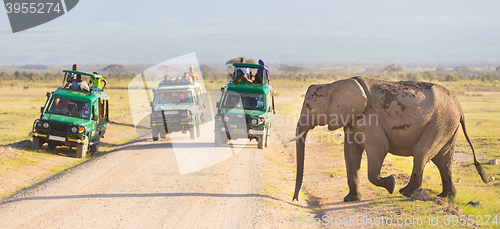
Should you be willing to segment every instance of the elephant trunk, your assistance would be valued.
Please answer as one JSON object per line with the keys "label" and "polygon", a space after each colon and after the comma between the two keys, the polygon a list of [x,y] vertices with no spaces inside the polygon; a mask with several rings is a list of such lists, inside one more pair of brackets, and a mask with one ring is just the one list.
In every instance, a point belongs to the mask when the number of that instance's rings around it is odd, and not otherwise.
{"label": "elephant trunk", "polygon": [[296,182],[294,194],[292,201],[297,200],[298,202],[298,197],[300,189],[302,184],[304,168],[305,148],[305,142],[309,128],[302,126],[297,125],[297,136],[301,136],[296,140],[296,159],[297,163]]}

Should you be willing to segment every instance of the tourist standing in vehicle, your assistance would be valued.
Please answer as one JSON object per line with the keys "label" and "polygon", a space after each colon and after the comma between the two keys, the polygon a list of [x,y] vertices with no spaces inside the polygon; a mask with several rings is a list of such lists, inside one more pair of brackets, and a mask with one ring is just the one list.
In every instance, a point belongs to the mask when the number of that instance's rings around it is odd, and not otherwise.
{"label": "tourist standing in vehicle", "polygon": [[89,87],[86,82],[81,79],[81,75],[79,74],[76,75],[76,80],[74,80],[71,84],[70,89],[78,90],[79,89],[85,91],[90,91]]}
{"label": "tourist standing in vehicle", "polygon": [[251,80],[247,78],[247,77],[240,68],[236,72],[236,78],[233,80],[236,82],[252,82]]}
{"label": "tourist standing in vehicle", "polygon": [[263,83],[264,70],[266,71],[266,77],[269,83],[269,70],[267,69],[268,67],[262,59],[259,59],[259,65],[262,65],[266,67],[266,69],[262,69],[258,69],[256,74],[255,77],[255,81],[253,82],[258,81],[255,83]]}
{"label": "tourist standing in vehicle", "polygon": [[175,80],[170,78],[172,77],[171,76],[167,74],[167,75],[164,76],[164,80],[160,81],[159,85],[160,84],[170,84],[175,83]]}
{"label": "tourist standing in vehicle", "polygon": [[199,80],[198,74],[194,72],[194,66],[190,66],[188,74],[191,78],[193,82],[195,82]]}
{"label": "tourist standing in vehicle", "polygon": [[185,73],[184,74],[181,80],[182,85],[183,84],[186,84],[193,83],[193,81],[190,76],[189,76],[187,72]]}
{"label": "tourist standing in vehicle", "polygon": [[[89,81],[89,85],[92,85],[94,91],[99,92],[103,91],[105,88],[107,84],[107,80],[102,77],[97,79],[92,77],[91,77]],[[98,73],[97,72],[93,72],[93,74],[98,75]]]}
{"label": "tourist standing in vehicle", "polygon": [[[247,75],[248,71],[248,68],[240,67],[235,67],[235,71],[240,70],[242,71],[244,75]],[[245,59],[244,58],[240,58],[240,63],[245,63]]]}
{"label": "tourist standing in vehicle", "polygon": [[[76,80],[76,74],[72,73],[68,73],[67,75],[66,82],[65,87],[64,85],[65,88],[71,85],[74,80]],[[72,71],[78,71],[78,65],[75,63],[72,67]]]}

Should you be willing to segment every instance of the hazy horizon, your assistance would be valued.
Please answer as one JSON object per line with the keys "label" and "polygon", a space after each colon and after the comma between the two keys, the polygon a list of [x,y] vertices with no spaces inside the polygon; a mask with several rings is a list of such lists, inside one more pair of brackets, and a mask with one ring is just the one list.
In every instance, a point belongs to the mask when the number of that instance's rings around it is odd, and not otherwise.
{"label": "hazy horizon", "polygon": [[298,65],[358,64],[363,65],[382,65],[388,63],[426,65],[461,65],[468,64],[488,66],[500,66],[500,16],[497,12],[500,2],[493,1],[474,3],[463,1],[425,1],[411,2],[389,1],[380,2],[368,1],[345,2],[323,1],[254,1],[250,3],[227,1],[168,2],[155,0],[145,1],[89,1],[82,1],[72,10],[61,17],[35,28],[12,35],[6,12],[0,15],[0,66],[32,64],[55,65],[69,65],[75,62],[87,65],[123,64],[128,65],[151,65],[192,52],[196,53],[199,63],[222,65],[228,60],[240,56],[256,59],[263,59],[269,64],[288,63]]}

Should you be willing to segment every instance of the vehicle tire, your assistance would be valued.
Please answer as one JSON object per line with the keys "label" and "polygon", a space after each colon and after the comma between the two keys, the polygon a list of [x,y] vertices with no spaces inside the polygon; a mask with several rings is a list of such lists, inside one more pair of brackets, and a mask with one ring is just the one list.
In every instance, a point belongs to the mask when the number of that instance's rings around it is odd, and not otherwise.
{"label": "vehicle tire", "polygon": [[214,141],[215,147],[218,147],[222,146],[221,137],[221,132],[219,131],[215,131]]}
{"label": "vehicle tire", "polygon": [[204,114],[201,114],[200,123],[202,124],[206,123],[205,122]]}
{"label": "vehicle tire", "polygon": [[270,137],[269,131],[266,131],[265,140],[265,145],[263,146],[268,147],[269,143],[269,135]]}
{"label": "vehicle tire", "polygon": [[196,130],[195,126],[191,126],[189,130],[190,134],[190,138],[193,139],[197,138],[196,137]]}
{"label": "vehicle tire", "polygon": [[226,144],[227,144],[228,141],[226,133],[221,131],[215,131],[215,146],[218,147],[222,146]]}
{"label": "vehicle tire", "polygon": [[82,144],[79,144],[77,147],[76,157],[79,158],[85,158],[88,150],[89,141],[87,136],[85,136],[84,141],[86,141]]}
{"label": "vehicle tire", "polygon": [[38,138],[34,137],[32,139],[32,149],[36,151],[39,151],[42,147],[44,143],[43,141]]}
{"label": "vehicle tire", "polygon": [[220,134],[221,138],[221,143],[225,145],[226,144],[228,143],[228,137],[226,133],[227,132],[223,132]]}
{"label": "vehicle tire", "polygon": [[260,135],[257,137],[258,145],[258,149],[263,149],[265,144],[265,135]]}
{"label": "vehicle tire", "polygon": [[48,149],[51,150],[55,150],[57,146],[58,145],[54,142],[49,141],[48,144]]}
{"label": "vehicle tire", "polygon": [[200,137],[201,135],[200,128],[200,124],[198,121],[196,124],[196,137]]}
{"label": "vehicle tire", "polygon": [[158,128],[154,127],[152,127],[152,135],[153,141],[157,141],[158,139],[158,133],[159,135],[158,131]]}
{"label": "vehicle tire", "polygon": [[165,132],[161,130],[160,129],[159,134],[161,138],[166,138],[166,133],[163,133]]}
{"label": "vehicle tire", "polygon": [[93,154],[98,152],[99,148],[100,136],[100,134],[99,134],[97,142],[95,143],[91,146],[90,145],[90,149],[89,152]]}

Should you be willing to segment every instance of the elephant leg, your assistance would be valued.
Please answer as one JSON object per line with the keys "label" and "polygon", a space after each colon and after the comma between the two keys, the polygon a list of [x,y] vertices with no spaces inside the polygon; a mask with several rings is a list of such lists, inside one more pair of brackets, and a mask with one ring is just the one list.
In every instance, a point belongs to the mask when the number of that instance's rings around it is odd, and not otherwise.
{"label": "elephant leg", "polygon": [[349,194],[344,198],[344,202],[356,201],[361,200],[362,197],[359,191],[359,173],[363,149],[359,144],[353,142],[348,144],[345,140],[344,150],[345,162],[346,166],[348,183],[349,189]]}
{"label": "elephant leg", "polygon": [[405,196],[410,197],[415,191],[421,187],[424,168],[430,159],[435,157],[441,150],[448,141],[451,136],[447,130],[438,129],[434,128],[428,128],[422,133],[421,137],[417,143],[413,148],[412,151],[414,159],[413,162],[413,168],[411,176],[408,184],[403,188],[398,191]]}
{"label": "elephant leg", "polygon": [[455,148],[456,132],[453,137],[441,150],[432,160],[439,170],[442,182],[443,189],[441,194],[437,196],[444,198],[448,198],[453,201],[456,195],[456,191],[452,177],[452,165]]}
{"label": "elephant leg", "polygon": [[415,191],[421,187],[422,183],[423,174],[424,168],[428,161],[420,157],[414,157],[413,164],[413,168],[411,176],[408,184],[403,188],[398,191],[403,195],[407,197],[410,197]]}
{"label": "elephant leg", "polygon": [[387,154],[384,149],[385,148],[381,146],[376,148],[368,148],[367,152],[368,164],[368,178],[371,183],[377,186],[385,188],[391,195],[394,191],[395,185],[395,179],[393,175],[387,177],[381,178],[380,173],[384,160]]}

